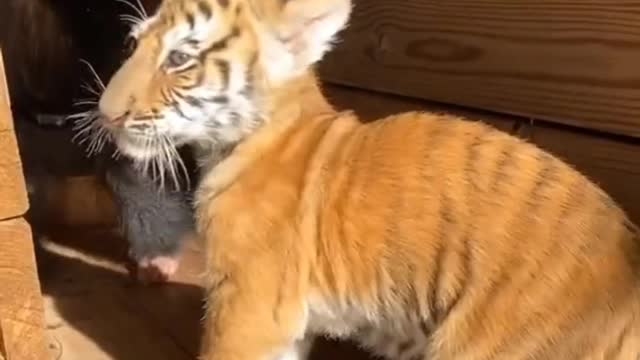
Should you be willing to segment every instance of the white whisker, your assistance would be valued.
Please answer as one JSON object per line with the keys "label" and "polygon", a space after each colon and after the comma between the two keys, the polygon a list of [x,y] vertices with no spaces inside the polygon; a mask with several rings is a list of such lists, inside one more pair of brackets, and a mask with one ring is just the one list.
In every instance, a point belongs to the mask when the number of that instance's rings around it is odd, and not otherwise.
{"label": "white whisker", "polygon": [[91,122],[91,118],[86,118],[88,119],[81,119],[77,121],[74,125],[72,129],[76,132],[76,137],[77,135],[78,134],[85,134],[89,131],[94,127],[93,123]]}
{"label": "white whisker", "polygon": [[100,90],[104,90],[106,87],[104,83],[97,73],[92,65],[87,61],[83,59],[80,59],[80,61],[87,65],[89,69],[93,75],[98,86],[99,86]]}
{"label": "white whisker", "polygon": [[150,163],[149,156],[149,149],[151,140],[147,138],[144,142],[143,152],[145,160],[143,162],[143,166],[142,171],[146,174],[148,174],[149,170]]}
{"label": "white whisker", "polygon": [[178,175],[175,167],[176,161],[172,151],[173,149],[172,144],[168,136],[164,135],[160,138],[161,140],[162,148],[162,152],[163,156],[166,160],[176,191],[180,191],[180,184]]}
{"label": "white whisker", "polygon": [[110,134],[104,127],[100,127],[98,138],[98,142],[95,153],[101,153],[104,148],[105,144],[110,140]]}
{"label": "white whisker", "polygon": [[69,115],[66,118],[74,121],[73,130],[75,133],[71,141],[85,147],[85,152],[88,157],[101,152],[104,150],[105,145],[112,140],[110,132],[99,123],[99,112],[96,110],[92,110]]}
{"label": "white whisker", "polygon": [[70,119],[81,119],[78,121],[81,121],[88,117],[89,116],[95,111],[86,111],[74,114],[69,115],[65,118]]}
{"label": "white whisker", "polygon": [[[159,186],[159,190],[164,189],[165,183],[165,173],[166,173],[164,165],[165,165],[164,161],[163,152],[160,152],[159,155],[153,157],[156,167],[157,173],[154,177],[154,179],[158,177],[160,181]],[[161,145],[157,136],[153,138],[155,150]]]}
{"label": "white whisker", "polygon": [[162,138],[158,138],[158,142],[157,146],[159,146],[160,147],[158,157],[157,155],[158,163],[161,165],[162,169],[161,186],[161,190],[164,186],[164,181],[165,165],[167,161],[166,157],[166,153],[164,148],[164,144],[162,140]]}
{"label": "white whisker", "polygon": [[86,118],[88,119],[84,119],[77,121],[73,128],[73,129],[76,133],[74,136],[74,138],[85,135],[90,132],[95,130],[95,126],[91,120],[91,118]]}
{"label": "white whisker", "polygon": [[148,18],[148,14],[141,0],[136,0],[137,4],[138,4],[139,8],[144,16],[145,19]]}
{"label": "white whisker", "polygon": [[132,15],[124,14],[126,15],[120,15],[120,20],[126,23],[129,23],[135,26],[136,26],[143,22],[144,20],[139,18]]}
{"label": "white whisker", "polygon": [[[186,183],[186,188],[187,190],[191,188],[190,177],[183,160],[178,152],[176,147],[172,139],[166,134],[164,137],[166,144],[166,148],[169,152],[168,157],[172,158],[172,163],[173,165],[177,164],[180,168],[181,171],[184,176]],[[174,177],[179,178],[178,174],[174,169]],[[176,190],[180,191],[179,186]]]}
{"label": "white whisker", "polygon": [[100,94],[99,91],[98,91],[89,85],[87,84],[83,84],[82,83],[81,88],[97,96],[101,95]]}
{"label": "white whisker", "polygon": [[142,19],[146,19],[149,17],[146,15],[146,11],[142,5],[138,2],[140,4],[140,8],[138,7],[126,0],[114,0],[116,1],[126,5],[135,11],[136,14]]}
{"label": "white whisker", "polygon": [[74,141],[78,138],[88,135],[92,132],[95,131],[94,127],[90,124],[85,127],[76,132],[76,133],[72,139],[72,141]]}
{"label": "white whisker", "polygon": [[98,102],[94,100],[87,100],[83,101],[79,101],[72,104],[72,106],[79,106],[90,105],[94,106],[98,104]]}
{"label": "white whisker", "polygon": [[159,136],[155,127],[153,128],[154,134],[153,138],[154,142],[154,150],[159,151],[153,158],[154,162],[157,167],[157,173],[158,174],[154,173],[154,180],[159,179],[159,190],[163,190],[165,183],[165,160],[164,156],[162,140]]}

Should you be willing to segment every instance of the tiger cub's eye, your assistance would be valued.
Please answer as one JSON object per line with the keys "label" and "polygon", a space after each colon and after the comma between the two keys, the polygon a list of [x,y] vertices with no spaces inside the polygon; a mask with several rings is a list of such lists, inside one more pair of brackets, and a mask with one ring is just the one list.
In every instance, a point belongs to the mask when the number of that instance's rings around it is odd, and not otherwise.
{"label": "tiger cub's eye", "polygon": [[178,67],[185,64],[185,63],[191,59],[191,55],[188,54],[177,50],[172,50],[169,54],[166,61],[166,65],[169,67]]}

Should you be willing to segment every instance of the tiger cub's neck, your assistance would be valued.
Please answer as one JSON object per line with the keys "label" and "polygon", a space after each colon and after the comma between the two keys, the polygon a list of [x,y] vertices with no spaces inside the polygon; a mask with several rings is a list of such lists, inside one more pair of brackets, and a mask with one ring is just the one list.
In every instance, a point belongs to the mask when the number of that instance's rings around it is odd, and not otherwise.
{"label": "tiger cub's neck", "polygon": [[221,191],[233,182],[241,172],[262,156],[279,141],[286,137],[294,128],[302,126],[320,117],[333,116],[337,112],[324,97],[314,73],[310,72],[272,90],[268,97],[264,123],[252,134],[237,144],[230,147],[221,158],[212,153],[207,157],[214,162],[209,161],[210,166],[206,166],[203,172],[204,176],[200,190],[201,196],[208,198],[215,197]]}
{"label": "tiger cub's neck", "polygon": [[[288,82],[282,86],[272,90],[268,97],[267,106],[263,111],[264,123],[256,133],[241,141],[242,144],[247,141],[251,142],[267,133],[283,131],[301,121],[312,119],[320,115],[330,115],[336,112],[326,99],[323,94],[314,73],[310,72]],[[223,146],[217,142],[204,141],[192,144],[199,166],[206,173],[227,158],[234,150],[238,144],[228,144]]]}

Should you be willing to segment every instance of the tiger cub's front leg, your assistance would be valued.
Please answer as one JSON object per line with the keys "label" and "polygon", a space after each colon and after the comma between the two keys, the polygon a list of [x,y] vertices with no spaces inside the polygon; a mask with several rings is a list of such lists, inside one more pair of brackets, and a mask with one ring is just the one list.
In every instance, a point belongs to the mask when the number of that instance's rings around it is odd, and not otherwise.
{"label": "tiger cub's front leg", "polygon": [[201,353],[201,360],[303,360],[307,358],[313,339],[304,337],[306,325],[305,306],[299,291],[299,283],[291,282],[277,264],[269,264],[251,259],[252,263],[228,273],[218,272],[212,274],[217,280],[211,281],[208,292],[204,334]]}

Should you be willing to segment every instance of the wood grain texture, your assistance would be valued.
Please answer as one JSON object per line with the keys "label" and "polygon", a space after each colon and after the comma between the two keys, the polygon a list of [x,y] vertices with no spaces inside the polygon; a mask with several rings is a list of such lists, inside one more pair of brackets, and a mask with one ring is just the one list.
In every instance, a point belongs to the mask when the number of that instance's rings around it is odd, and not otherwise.
{"label": "wood grain texture", "polygon": [[2,244],[2,253],[0,260],[0,321],[3,343],[2,347],[6,353],[7,360],[47,360],[47,355],[44,333],[44,324],[43,303],[36,268],[32,237],[29,225],[24,219],[18,218],[0,222],[0,240]]}
{"label": "wood grain texture", "polygon": [[48,184],[42,206],[44,214],[43,219],[48,225],[65,226],[83,226],[92,225],[115,226],[117,222],[117,209],[112,195],[103,183],[96,176],[75,176],[63,178],[54,179]]}
{"label": "wood grain texture", "polygon": [[352,22],[334,51],[330,53],[320,67],[323,79],[332,82],[402,95],[573,125],[640,137],[640,1],[584,0],[579,1],[557,0],[453,0],[441,1],[419,0],[356,0]]}
{"label": "wood grain texture", "polygon": [[28,205],[25,180],[23,175],[19,152],[15,134],[13,131],[13,121],[10,106],[10,104],[1,52],[0,53],[0,220],[22,215],[26,212]]}
{"label": "wood grain texture", "polygon": [[413,111],[427,111],[441,113],[445,113],[455,116],[463,117],[484,122],[506,132],[512,132],[515,127],[516,122],[514,117],[476,111],[457,107],[447,106],[427,101],[411,98],[386,94],[363,90],[356,88],[346,87],[327,83],[323,85],[324,94],[328,99],[337,109],[344,110],[354,110],[361,119],[365,121],[373,121],[388,116],[404,112]]}
{"label": "wood grain texture", "polygon": [[3,59],[1,49],[0,50],[0,131],[11,129],[13,128],[13,124],[11,116],[11,110],[9,94],[6,79]]}
{"label": "wood grain texture", "polygon": [[0,220],[20,216],[26,212],[28,205],[26,186],[24,178],[15,135],[12,130],[0,131]]}

